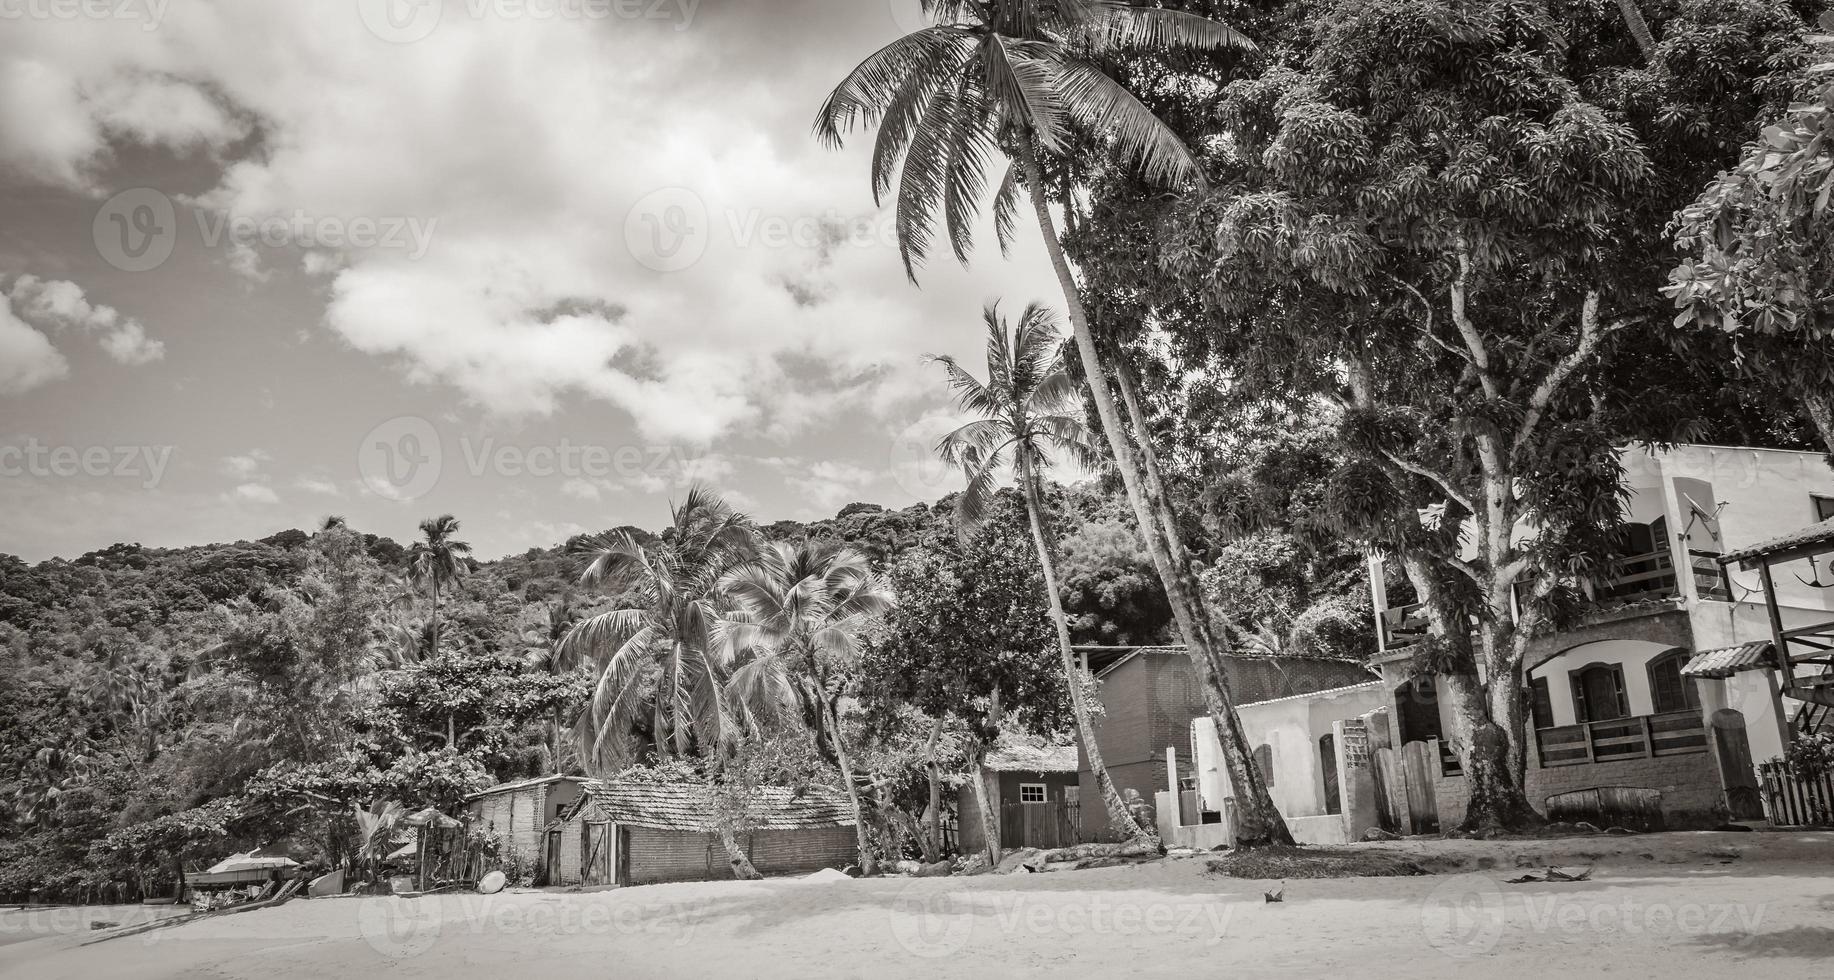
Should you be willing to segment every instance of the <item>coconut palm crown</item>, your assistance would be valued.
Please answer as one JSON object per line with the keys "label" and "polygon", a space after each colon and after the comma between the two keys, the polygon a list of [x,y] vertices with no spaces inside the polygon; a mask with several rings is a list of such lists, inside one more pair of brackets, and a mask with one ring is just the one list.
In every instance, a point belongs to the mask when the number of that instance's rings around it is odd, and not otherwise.
{"label": "coconut palm crown", "polygon": [[955,257],[966,263],[994,158],[1015,155],[1023,165],[1004,167],[993,198],[996,235],[1004,251],[1014,235],[1020,174],[1036,174],[1035,156],[1063,153],[1076,133],[1107,143],[1150,180],[1167,185],[1204,179],[1197,161],[1180,139],[1130,92],[1101,68],[1100,59],[1130,50],[1195,51],[1253,47],[1244,36],[1225,24],[1190,13],[1136,6],[1117,0],[922,0],[925,11],[935,23],[892,42],[862,61],[830,94],[816,115],[815,134],[827,145],[838,148],[855,126],[879,129],[872,156],[872,189],[878,202],[897,184],[896,226],[906,272],[912,279],[930,249],[938,212]]}

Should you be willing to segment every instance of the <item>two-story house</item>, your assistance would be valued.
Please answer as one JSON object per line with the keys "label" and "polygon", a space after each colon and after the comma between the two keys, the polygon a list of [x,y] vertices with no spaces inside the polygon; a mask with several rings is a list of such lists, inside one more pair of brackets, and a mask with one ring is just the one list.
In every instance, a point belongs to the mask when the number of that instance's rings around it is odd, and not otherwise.
{"label": "two-story house", "polygon": [[[1530,702],[1525,783],[1531,804],[1567,814],[1566,803],[1589,794],[1637,793],[1656,804],[1669,827],[1764,817],[1753,765],[1781,755],[1795,733],[1822,723],[1822,706],[1790,695],[1805,688],[1779,673],[1772,636],[1828,621],[1834,608],[1834,574],[1825,555],[1783,550],[1775,568],[1753,570],[1752,551],[1834,516],[1834,472],[1820,453],[1685,444],[1664,450],[1626,449],[1623,455],[1629,496],[1623,546],[1584,587],[1592,605],[1577,627],[1534,638],[1524,668]],[[1438,679],[1416,672],[1412,648],[1426,630],[1403,577],[1374,558],[1371,578],[1384,684],[1391,695],[1396,744],[1431,743],[1433,804],[1442,827],[1461,821],[1467,792],[1450,740],[1455,732],[1450,706],[1437,697]],[[1764,574],[1774,583],[1775,623],[1765,600]],[[1794,664],[1792,674],[1821,673],[1824,664]]]}

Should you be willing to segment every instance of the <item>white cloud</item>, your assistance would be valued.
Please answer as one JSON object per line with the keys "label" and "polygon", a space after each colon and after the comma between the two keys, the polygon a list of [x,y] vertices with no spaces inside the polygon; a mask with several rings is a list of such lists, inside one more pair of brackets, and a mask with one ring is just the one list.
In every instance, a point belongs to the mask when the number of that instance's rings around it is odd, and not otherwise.
{"label": "white cloud", "polygon": [[583,500],[596,501],[601,500],[601,491],[597,483],[581,478],[570,478],[561,484],[560,490],[563,494]]}
{"label": "white cloud", "polygon": [[788,482],[799,490],[817,516],[829,516],[841,506],[859,500],[866,487],[877,479],[877,474],[863,467],[843,462],[823,460],[815,462],[807,468],[805,474],[788,476]]}
{"label": "white cloud", "polygon": [[18,276],[11,287],[10,294],[22,317],[58,329],[73,329],[85,334],[98,336],[100,346],[116,362],[132,367],[163,358],[164,346],[161,341],[148,339],[140,321],[123,316],[112,306],[92,304],[78,285],[67,280],[44,280],[29,274]]}
{"label": "white cloud", "polygon": [[[194,200],[217,214],[437,220],[424,255],[386,247],[229,255],[234,268],[259,277],[290,264],[329,283],[324,323],[357,350],[399,361],[412,380],[447,383],[496,414],[552,414],[570,397],[604,401],[628,412],[642,437],[701,447],[741,434],[787,441],[852,412],[891,412],[936,387],[918,357],[977,334],[976,307],[992,293],[1028,300],[1051,284],[1034,242],[1022,241],[1017,264],[1002,264],[989,247],[966,274],[938,255],[920,292],[905,283],[893,239],[868,193],[864,134],[844,153],[825,152],[808,135],[808,122],[827,87],[897,27],[881,6],[786,3],[707,5],[687,31],[669,23],[459,16],[454,6],[425,41],[388,46],[367,33],[352,4],[330,13],[299,3],[171,5],[157,32],[89,25],[21,26],[0,43],[0,163],[52,184],[93,185],[112,140],[204,149],[225,160],[217,186]],[[626,216],[653,191],[686,187],[708,214],[695,230],[706,251],[690,268],[659,273],[634,260],[625,236]],[[811,40],[801,24],[819,16],[832,36]],[[236,140],[253,132],[262,145],[242,154]]]}
{"label": "white cloud", "polygon": [[44,334],[14,315],[9,298],[0,292],[0,395],[17,395],[68,375],[68,363]]}
{"label": "white cloud", "polygon": [[344,495],[342,490],[331,480],[318,477],[304,476],[295,481],[295,487],[310,493],[327,496],[340,497]]}
{"label": "white cloud", "polygon": [[264,504],[271,504],[279,502],[279,498],[275,491],[264,484],[256,483],[244,483],[236,487],[229,493],[225,495],[226,499]]}
{"label": "white cloud", "polygon": [[269,453],[261,449],[254,449],[247,453],[224,457],[221,463],[223,471],[228,475],[240,479],[248,479],[257,475],[272,458]]}

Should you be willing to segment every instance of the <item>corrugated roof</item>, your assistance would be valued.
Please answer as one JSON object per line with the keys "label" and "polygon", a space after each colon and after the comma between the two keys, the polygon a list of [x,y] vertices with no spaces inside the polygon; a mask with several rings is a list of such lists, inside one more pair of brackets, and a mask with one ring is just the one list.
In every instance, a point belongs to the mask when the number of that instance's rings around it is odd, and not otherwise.
{"label": "corrugated roof", "polygon": [[1380,690],[1384,686],[1381,681],[1377,680],[1358,684],[1323,690],[1286,696],[1237,705],[1238,709],[1253,706],[1317,698],[1327,698],[1342,694],[1367,690]]}
{"label": "corrugated roof", "polygon": [[584,781],[586,777],[576,775],[550,774],[495,785],[466,795],[463,799],[467,801],[490,795],[522,789],[550,782],[565,780]]}
{"label": "corrugated roof", "polygon": [[[592,805],[612,822],[654,829],[709,832],[719,829],[713,817],[713,803],[707,786],[695,783],[657,783],[615,780],[588,780],[583,783],[581,806]],[[847,796],[837,791],[815,787],[799,791],[784,787],[756,787],[747,803],[747,823],[752,830],[780,830],[849,827],[855,823]]]}
{"label": "corrugated roof", "polygon": [[1834,517],[1812,525],[1765,541],[1753,546],[1724,554],[1719,560],[1723,563],[1741,562],[1773,554],[1826,545],[1834,551]]}
{"label": "corrugated roof", "polygon": [[1680,671],[1683,676],[1717,679],[1725,678],[1744,670],[1776,667],[1771,641],[1755,641],[1732,646],[1703,651],[1692,657]]}
{"label": "corrugated roof", "polygon": [[1075,745],[1058,745],[1033,741],[1004,740],[999,746],[988,752],[983,762],[984,768],[997,772],[1044,772],[1074,773],[1078,771],[1078,753]]}

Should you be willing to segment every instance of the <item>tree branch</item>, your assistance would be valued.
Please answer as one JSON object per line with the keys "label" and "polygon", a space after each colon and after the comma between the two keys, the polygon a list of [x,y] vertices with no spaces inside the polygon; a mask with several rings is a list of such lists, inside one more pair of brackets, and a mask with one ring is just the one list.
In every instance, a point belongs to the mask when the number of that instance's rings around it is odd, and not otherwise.
{"label": "tree branch", "polygon": [[1392,464],[1405,471],[1425,478],[1437,485],[1450,499],[1464,507],[1466,511],[1472,513],[1476,512],[1469,499],[1455,488],[1447,477],[1422,465],[1406,460],[1386,450],[1382,450],[1382,455]]}
{"label": "tree branch", "polygon": [[1562,386],[1595,351],[1604,338],[1642,319],[1641,315],[1622,318],[1601,328],[1598,319],[1599,292],[1592,290],[1587,292],[1582,308],[1580,337],[1574,349],[1554,365],[1530,397],[1527,412],[1512,444],[1512,454],[1519,454],[1545,416],[1548,407]]}
{"label": "tree branch", "polygon": [[1494,401],[1500,397],[1499,387],[1492,373],[1488,353],[1482,336],[1468,315],[1467,302],[1471,264],[1465,244],[1461,236],[1457,246],[1459,272],[1451,287],[1450,295],[1452,318],[1470,353],[1470,359],[1486,396]]}

